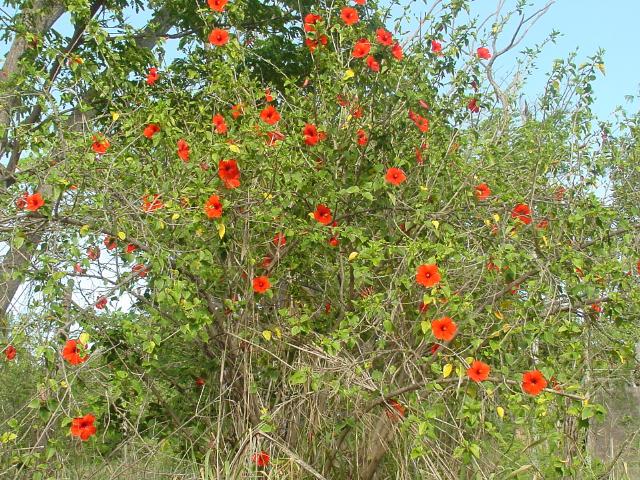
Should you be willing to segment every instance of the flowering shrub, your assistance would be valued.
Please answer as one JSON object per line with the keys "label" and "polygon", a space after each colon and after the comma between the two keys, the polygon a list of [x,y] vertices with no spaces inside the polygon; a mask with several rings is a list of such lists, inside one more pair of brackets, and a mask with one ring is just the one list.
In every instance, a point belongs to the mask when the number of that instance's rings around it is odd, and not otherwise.
{"label": "flowering shrub", "polygon": [[57,81],[73,91],[89,85],[94,112],[83,129],[62,113],[34,127],[9,186],[0,192],[4,212],[2,240],[33,260],[10,268],[33,288],[28,313],[12,318],[4,352],[2,376],[24,362],[38,363],[38,381],[23,387],[32,395],[1,424],[17,453],[0,457],[7,471],[56,471],[83,455],[100,458],[123,447],[163,449],[235,478],[241,472],[274,471],[274,478],[396,478],[426,478],[430,475],[505,477],[535,468],[545,478],[573,475],[583,467],[589,425],[605,413],[594,394],[609,380],[594,374],[595,369],[631,368],[638,307],[638,210],[603,201],[593,189],[610,160],[611,182],[627,172],[610,139],[599,143],[593,133],[588,94],[599,57],[577,69],[557,66],[535,116],[522,119],[493,77],[492,63],[515,46],[500,47],[499,27],[488,33],[455,22],[467,3],[459,0],[432,10],[427,27],[407,36],[391,30],[371,0],[353,5],[306,4],[299,13],[263,4],[285,30],[254,34],[250,12],[237,1],[209,0],[207,6],[172,2],[166,15],[181,15],[182,50],[171,64],[102,47],[106,30],[89,23],[86,63],[73,63]]}

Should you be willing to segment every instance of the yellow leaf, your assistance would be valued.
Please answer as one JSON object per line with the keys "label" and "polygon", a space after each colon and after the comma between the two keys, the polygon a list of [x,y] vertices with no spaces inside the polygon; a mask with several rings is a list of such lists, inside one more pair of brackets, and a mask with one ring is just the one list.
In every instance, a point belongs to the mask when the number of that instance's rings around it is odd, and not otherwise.
{"label": "yellow leaf", "polygon": [[273,199],[273,195],[265,192],[264,194],[263,192],[263,198],[268,199],[268,200]]}
{"label": "yellow leaf", "polygon": [[85,236],[88,232],[90,228],[90,226],[85,224],[80,229],[80,234],[81,236]]}
{"label": "yellow leaf", "polygon": [[548,239],[543,234],[542,238],[545,245],[546,246],[548,247],[549,245]]}
{"label": "yellow leaf", "polygon": [[114,121],[114,122],[118,120],[120,116],[120,113],[116,112],[111,112],[112,121]]}
{"label": "yellow leaf", "polygon": [[494,313],[494,315],[497,319],[502,320],[504,319],[504,315],[498,310],[497,309]]}
{"label": "yellow leaf", "polygon": [[240,149],[237,145],[233,144],[229,144],[231,145],[228,145],[229,150],[235,153],[240,153]]}
{"label": "yellow leaf", "polygon": [[176,220],[180,218],[180,214],[178,213],[174,213],[171,218],[175,221]]}
{"label": "yellow leaf", "polygon": [[344,81],[346,81],[355,76],[355,72],[351,69],[349,69],[345,71],[345,72],[342,79]]}
{"label": "yellow leaf", "polygon": [[505,324],[502,328],[503,332],[506,333],[512,328],[512,326],[508,324]]}
{"label": "yellow leaf", "polygon": [[350,261],[354,260],[358,255],[358,252],[354,252],[356,251],[349,253],[348,260]]}
{"label": "yellow leaf", "polygon": [[420,189],[422,191],[428,191],[428,187],[426,186],[422,186],[421,184]]}
{"label": "yellow leaf", "polygon": [[224,224],[221,223],[217,225],[217,228],[218,234],[221,240],[223,238],[226,232],[226,228]]}
{"label": "yellow leaf", "polygon": [[196,237],[201,237],[203,234],[204,233],[202,228],[197,228],[195,232]]}
{"label": "yellow leaf", "polygon": [[126,234],[124,232],[120,231],[117,233],[117,237],[121,240],[125,240],[126,238]]}
{"label": "yellow leaf", "polygon": [[90,336],[88,333],[84,332],[79,337],[79,342],[86,345],[89,341],[90,340]]}
{"label": "yellow leaf", "polygon": [[436,220],[432,220],[431,222],[434,227],[435,230],[437,231],[439,227],[440,223],[440,222]]}
{"label": "yellow leaf", "polygon": [[272,337],[272,332],[269,330],[265,330],[262,332],[262,336],[268,341],[270,341]]}
{"label": "yellow leaf", "polygon": [[505,413],[505,411],[503,407],[499,406],[496,409],[497,413],[500,418],[503,418]]}
{"label": "yellow leaf", "polygon": [[274,332],[275,330],[276,335],[279,339],[282,338],[282,333],[280,328],[279,327],[275,327]]}
{"label": "yellow leaf", "polygon": [[493,219],[496,223],[500,221],[500,215],[496,214],[493,214]]}
{"label": "yellow leaf", "polygon": [[599,71],[604,75],[606,75],[605,66],[605,64],[603,63],[598,63],[596,65]]}
{"label": "yellow leaf", "polygon": [[313,219],[314,217],[314,212],[311,212],[308,214],[309,218]]}
{"label": "yellow leaf", "polygon": [[453,365],[449,363],[443,367],[443,377],[446,378],[452,373],[453,369]]}

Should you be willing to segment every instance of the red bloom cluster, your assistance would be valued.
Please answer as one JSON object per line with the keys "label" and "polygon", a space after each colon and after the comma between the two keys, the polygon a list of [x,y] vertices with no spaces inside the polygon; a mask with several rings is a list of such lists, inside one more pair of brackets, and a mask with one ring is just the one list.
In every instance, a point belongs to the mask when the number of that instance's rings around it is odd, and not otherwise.
{"label": "red bloom cluster", "polygon": [[78,437],[83,441],[88,440],[91,436],[95,434],[97,430],[94,424],[96,418],[91,414],[87,414],[87,415],[73,419],[70,431],[71,435]]}
{"label": "red bloom cluster", "polygon": [[319,132],[316,126],[312,124],[306,124],[302,132],[305,144],[310,146],[314,146],[320,141],[326,139],[326,134],[323,132]]}
{"label": "red bloom cluster", "polygon": [[315,220],[324,225],[329,225],[333,219],[331,211],[326,205],[322,204],[318,204],[314,212],[314,216]]}
{"label": "red bloom cluster", "polygon": [[151,67],[147,75],[146,79],[146,83],[150,86],[154,85],[154,84],[159,78],[156,67]]}
{"label": "red bloom cluster", "polygon": [[233,189],[240,186],[240,172],[236,161],[232,159],[230,160],[221,160],[219,163],[219,169],[218,174],[220,178],[224,183],[225,187],[229,189]]}
{"label": "red bloom cluster", "polygon": [[5,349],[4,351],[5,357],[7,361],[12,361],[16,356],[17,352],[16,348],[12,345],[8,345]]}
{"label": "red bloom cluster", "polygon": [[88,360],[88,355],[86,350],[87,346],[74,339],[70,339],[72,340],[68,340],[63,348],[62,353],[63,358],[71,364],[76,365],[80,364]]}

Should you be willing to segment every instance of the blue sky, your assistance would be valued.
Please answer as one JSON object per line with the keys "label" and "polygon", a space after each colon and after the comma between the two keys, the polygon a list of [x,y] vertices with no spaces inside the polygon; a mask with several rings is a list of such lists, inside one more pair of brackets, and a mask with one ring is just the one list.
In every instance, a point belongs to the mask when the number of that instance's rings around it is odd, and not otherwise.
{"label": "blue sky", "polygon": [[[610,115],[617,105],[624,105],[631,113],[638,108],[638,101],[631,105],[624,100],[626,95],[637,96],[640,83],[640,69],[637,37],[639,28],[640,14],[640,0],[557,0],[546,15],[534,26],[518,49],[541,42],[553,29],[560,31],[562,35],[555,44],[548,44],[537,62],[538,70],[526,88],[529,97],[541,91],[544,86],[544,73],[550,70],[554,59],[566,57],[571,51],[578,49],[578,63],[595,53],[601,46],[605,51],[605,76],[598,74],[594,87],[596,98],[594,110],[600,118],[611,119]],[[494,10],[497,0],[473,0],[473,11],[486,15]],[[518,53],[512,52],[500,65],[507,71]],[[530,0],[536,9],[546,4],[546,0]],[[507,0],[507,5],[513,5],[515,0]]]}

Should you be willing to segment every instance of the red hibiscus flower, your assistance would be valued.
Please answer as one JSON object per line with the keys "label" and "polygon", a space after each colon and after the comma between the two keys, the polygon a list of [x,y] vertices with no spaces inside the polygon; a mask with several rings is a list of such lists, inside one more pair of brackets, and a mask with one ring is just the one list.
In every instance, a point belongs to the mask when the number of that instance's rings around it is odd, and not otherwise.
{"label": "red hibiscus flower", "polygon": [[338,247],[339,245],[339,240],[336,236],[332,236],[328,241],[329,245],[332,247]]}
{"label": "red hibiscus flower", "polygon": [[364,38],[360,38],[355,44],[351,55],[355,58],[362,58],[368,55],[371,49],[371,45],[368,39]]}
{"label": "red hibiscus flower", "polygon": [[211,31],[208,37],[209,43],[213,45],[218,47],[223,46],[228,42],[229,38],[229,34],[226,30],[216,28]]}
{"label": "red hibiscus flower", "polygon": [[356,4],[361,5],[361,6],[366,4],[366,0],[354,0],[354,1]]}
{"label": "red hibiscus flower", "polygon": [[148,274],[149,271],[147,267],[143,264],[138,263],[132,267],[132,274],[141,278],[145,278]]}
{"label": "red hibiscus flower", "polygon": [[43,206],[44,206],[45,202],[40,193],[38,192],[33,194],[25,196],[25,203],[26,201],[25,209],[29,211],[34,212]]}
{"label": "red hibiscus flower", "polygon": [[134,252],[138,248],[136,245],[132,244],[128,244],[126,247],[125,252],[128,254],[130,254]]}
{"label": "red hibiscus flower", "polygon": [[94,135],[93,138],[92,149],[95,153],[100,154],[105,154],[109,147],[110,147],[110,143],[107,139],[99,137]]}
{"label": "red hibiscus flower", "polygon": [[393,43],[393,39],[392,34],[385,29],[383,28],[378,28],[376,31],[376,38],[378,42],[382,45],[387,46],[391,46]]}
{"label": "red hibiscus flower", "polygon": [[211,195],[207,201],[204,206],[204,210],[206,215],[209,219],[217,218],[221,217],[222,213],[222,204],[218,195]]}
{"label": "red hibiscus flower", "polygon": [[265,256],[264,256],[261,263],[261,267],[264,269],[268,269],[270,266],[273,260],[271,256],[267,255]]}
{"label": "red hibiscus flower", "polygon": [[160,126],[156,124],[150,124],[145,127],[143,134],[146,138],[151,139],[156,133],[160,131]]}
{"label": "red hibiscus flower", "polygon": [[274,125],[281,119],[280,115],[273,105],[269,105],[263,109],[260,115],[261,120],[266,123],[270,125]]}
{"label": "red hibiscus flower", "polygon": [[471,111],[473,113],[477,113],[480,111],[480,107],[477,102],[478,102],[476,98],[472,98],[468,103],[467,107],[469,111]]}
{"label": "red hibiscus flower", "polygon": [[388,405],[386,410],[386,414],[389,419],[393,421],[397,421],[401,418],[405,416],[406,408],[402,404],[395,400],[392,399],[388,401]]}
{"label": "red hibiscus flower", "polygon": [[318,204],[314,212],[314,216],[315,220],[324,225],[329,225],[333,220],[331,211],[326,205],[322,204]]}
{"label": "red hibiscus flower", "polygon": [[389,168],[385,176],[385,181],[393,185],[398,186],[406,180],[406,176],[402,169],[397,168],[393,167]]}
{"label": "red hibiscus flower", "polygon": [[527,225],[531,223],[532,221],[531,215],[531,211],[530,207],[526,204],[520,204],[516,205],[513,209],[511,214],[512,218],[516,219]]}
{"label": "red hibiscus flower", "polygon": [[427,132],[429,129],[429,122],[427,119],[416,113],[411,110],[409,110],[409,117],[419,129],[422,132]]}
{"label": "red hibiscus flower", "polygon": [[475,187],[474,191],[476,198],[480,201],[486,200],[491,194],[491,190],[490,189],[486,183],[481,183]]}
{"label": "red hibiscus flower", "polygon": [[86,254],[87,252],[87,257],[92,261],[97,260],[100,256],[100,250],[98,247],[92,246],[87,249]]}
{"label": "red hibiscus flower", "polygon": [[316,14],[310,13],[304,17],[304,31],[306,32],[310,32],[315,31],[315,25],[317,22],[322,20],[322,17]]}
{"label": "red hibiscus flower", "polygon": [[441,278],[438,268],[436,264],[425,264],[418,266],[416,274],[416,281],[421,285],[428,288],[432,287],[436,285],[440,282]]}
{"label": "red hibiscus flower", "polygon": [[63,348],[62,353],[63,358],[71,364],[76,365],[80,364],[88,360],[88,355],[86,351],[86,345],[79,342],[76,340],[72,339],[68,340]]}
{"label": "red hibiscus flower", "polygon": [[436,343],[432,345],[430,349],[430,353],[431,355],[435,355],[438,351],[441,345]]}
{"label": "red hibiscus flower", "polygon": [[228,160],[221,160],[219,163],[219,169],[218,174],[220,178],[224,183],[226,188],[231,189],[236,188],[240,186],[240,172],[236,161],[232,159]]}
{"label": "red hibiscus flower", "polygon": [[205,381],[202,377],[198,377],[195,379],[195,383],[197,387],[202,387],[205,385]]}
{"label": "red hibiscus flower", "polygon": [[532,371],[524,372],[522,378],[522,388],[527,394],[535,396],[542,392],[547,386],[547,382],[542,373],[538,370],[534,370]]}
{"label": "red hibiscus flower", "polygon": [[480,382],[486,380],[488,377],[491,369],[490,366],[483,362],[475,359],[467,370],[467,374],[470,379],[475,382]]}
{"label": "red hibiscus flower", "polygon": [[110,236],[106,236],[103,242],[106,247],[109,252],[117,247],[117,242],[116,238]]}
{"label": "red hibiscus flower", "polygon": [[312,146],[317,144],[323,137],[322,133],[318,132],[317,127],[312,124],[306,124],[303,130],[303,135],[305,144]]}
{"label": "red hibiscus flower", "polygon": [[164,207],[163,203],[160,199],[160,194],[155,194],[151,195],[145,195],[142,200],[143,201],[142,210],[146,213],[150,213],[155,211]]}
{"label": "red hibiscus flower", "polygon": [[270,88],[267,87],[265,90],[265,101],[268,103],[273,101],[273,97],[271,93]]}
{"label": "red hibiscus flower", "polygon": [[190,153],[190,149],[188,144],[184,139],[180,139],[177,143],[177,153],[180,159],[182,159],[186,163],[189,159]]}
{"label": "red hibiscus flower", "polygon": [[5,349],[4,351],[5,357],[7,361],[12,361],[16,356],[17,352],[16,348],[12,345],[8,345]]}
{"label": "red hibiscus flower", "polygon": [[380,65],[376,60],[374,56],[370,55],[368,55],[366,59],[366,63],[369,69],[375,72],[379,72],[380,70]]}
{"label": "red hibiscus flower", "polygon": [[269,290],[271,286],[270,282],[267,276],[260,276],[255,278],[254,278],[252,283],[254,292],[262,294]]}
{"label": "red hibiscus flower", "polygon": [[240,117],[243,113],[243,109],[242,104],[236,104],[231,107],[231,114],[234,120]]}
{"label": "red hibiscus flower", "polygon": [[359,129],[356,133],[357,137],[357,141],[358,145],[362,146],[366,146],[368,142],[368,138],[367,134],[364,129]]}
{"label": "red hibiscus flower", "polygon": [[477,49],[477,56],[482,59],[487,60],[489,60],[492,56],[488,48],[484,47],[481,47]]}
{"label": "red hibiscus flower", "polygon": [[262,468],[267,466],[270,462],[270,457],[267,452],[263,451],[256,453],[253,454],[251,458],[252,462],[258,467]]}
{"label": "red hibiscus flower", "polygon": [[395,42],[391,48],[391,52],[394,58],[399,61],[403,59],[403,51],[402,47],[399,43]]}
{"label": "red hibiscus flower", "polygon": [[318,40],[307,38],[305,39],[305,43],[309,49],[312,54],[318,46],[319,45],[323,45],[323,46],[327,45],[328,41],[328,37],[323,34],[318,37]]}
{"label": "red hibiscus flower", "polygon": [[346,25],[353,25],[359,21],[358,13],[356,9],[351,7],[343,7],[341,11],[341,18]]}
{"label": "red hibiscus flower", "polygon": [[228,0],[208,0],[208,4],[211,9],[218,12],[223,12],[224,8],[228,2]]}
{"label": "red hibiscus flower", "polygon": [[437,54],[441,54],[442,50],[442,44],[439,42],[435,40],[432,40],[431,43],[431,51]]}
{"label": "red hibiscus flower", "polygon": [[351,113],[354,118],[358,119],[362,117],[363,115],[363,109],[360,107],[355,107],[352,111]]}
{"label": "red hibiscus flower", "polygon": [[147,75],[146,79],[146,83],[151,86],[159,79],[159,76],[157,72],[157,68],[155,67],[151,67]]}
{"label": "red hibiscus flower", "polygon": [[547,229],[549,224],[549,223],[548,219],[543,219],[536,224],[536,228],[541,229]]}
{"label": "red hibiscus flower", "polygon": [[72,436],[79,437],[83,441],[88,440],[91,436],[95,434],[97,430],[94,424],[95,420],[95,416],[88,414],[83,417],[73,418],[70,432]]}
{"label": "red hibiscus flower", "polygon": [[436,338],[443,341],[451,341],[454,337],[457,331],[457,326],[450,317],[446,317],[446,316],[439,319],[433,320],[431,323],[432,332],[435,337]]}
{"label": "red hibiscus flower", "polygon": [[286,245],[286,238],[284,234],[280,232],[277,232],[274,236],[273,241],[274,245],[279,248],[285,245]]}
{"label": "red hibiscus flower", "polygon": [[224,118],[220,113],[213,115],[212,122],[216,129],[217,133],[223,134],[227,132],[228,128]]}
{"label": "red hibiscus flower", "polygon": [[285,135],[278,131],[270,131],[266,133],[267,138],[266,142],[267,146],[273,146],[275,145],[277,141],[282,141],[285,137]]}
{"label": "red hibiscus flower", "polygon": [[602,306],[598,303],[591,304],[591,307],[590,307],[593,311],[597,313],[601,313],[603,310]]}
{"label": "red hibiscus flower", "polygon": [[99,297],[95,305],[96,308],[99,309],[103,309],[106,307],[107,303],[107,298],[103,296]]}

